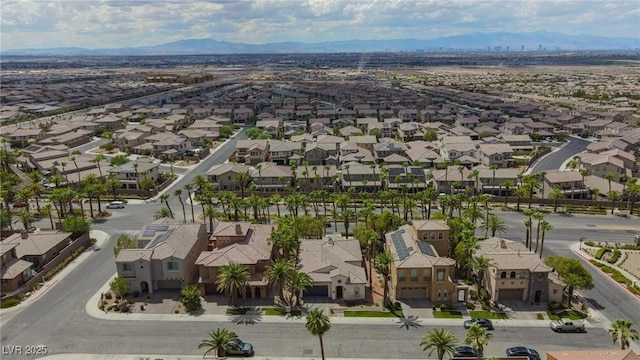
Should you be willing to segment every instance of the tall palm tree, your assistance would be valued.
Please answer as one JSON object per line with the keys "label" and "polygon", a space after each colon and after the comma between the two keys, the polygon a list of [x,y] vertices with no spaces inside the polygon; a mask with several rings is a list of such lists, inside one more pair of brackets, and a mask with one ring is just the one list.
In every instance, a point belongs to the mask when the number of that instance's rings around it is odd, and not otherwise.
{"label": "tall palm tree", "polygon": [[182,191],[181,189],[175,189],[173,195],[177,197],[179,201],[182,208],[183,216],[184,223],[186,223],[186,212],[184,203],[181,197]]}
{"label": "tall palm tree", "polygon": [[219,268],[218,275],[216,282],[218,291],[230,294],[232,306],[237,306],[237,296],[239,291],[243,290],[250,277],[249,270],[247,266],[234,262],[230,262],[229,264]]}
{"label": "tall palm tree", "polygon": [[170,207],[168,203],[168,199],[170,195],[167,193],[163,193],[165,194],[161,194],[159,198],[160,198],[161,202],[162,202],[166,205],[164,206],[169,210],[170,216],[168,217],[174,218],[173,212]]}
{"label": "tall palm tree", "polygon": [[318,336],[320,343],[321,354],[322,360],[325,360],[324,347],[323,340],[323,336],[328,330],[329,332],[331,326],[329,317],[323,313],[323,310],[319,308],[314,308],[310,310],[306,316],[306,323],[305,328],[313,335]]}
{"label": "tall palm tree", "polygon": [[301,298],[301,294],[308,288],[313,286],[313,281],[309,275],[303,272],[294,271],[290,279],[288,284],[290,295],[289,303],[297,307],[300,303]]}
{"label": "tall palm tree", "polygon": [[613,173],[607,173],[602,177],[607,180],[608,180],[608,190],[607,197],[610,192],[611,194],[612,188],[612,180],[616,179],[615,178],[615,174]]}
{"label": "tall palm tree", "polygon": [[212,205],[208,205],[205,209],[204,216],[208,219],[209,223],[209,232],[212,233],[213,231],[213,221],[217,213],[215,209]]}
{"label": "tall palm tree", "polygon": [[202,340],[200,344],[198,345],[198,349],[207,348],[207,351],[204,353],[203,358],[207,356],[211,352],[216,352],[216,358],[224,357],[226,352],[232,349],[232,344],[238,340],[238,336],[235,332],[222,328],[217,328],[217,329],[209,333],[209,339]]}
{"label": "tall palm tree", "polygon": [[431,356],[434,351],[436,352],[438,360],[443,360],[445,355],[451,358],[454,352],[454,346],[457,342],[457,338],[448,330],[443,328],[434,328],[423,337],[420,344],[423,348],[423,351],[429,351],[428,356]]}
{"label": "tall palm tree", "polygon": [[290,280],[295,270],[291,261],[287,259],[281,258],[266,267],[265,272],[265,276],[268,281],[273,287],[278,289],[279,294],[281,303],[285,303],[284,289],[284,285]]}
{"label": "tall palm tree", "polygon": [[557,211],[558,201],[559,200],[564,198],[564,194],[562,190],[560,189],[558,185],[555,185],[552,189],[549,195],[549,199],[552,199],[554,203],[554,207],[553,211],[555,212]]}
{"label": "tall palm tree", "polygon": [[97,154],[94,159],[93,161],[97,166],[99,171],[100,181],[104,182],[103,173],[102,174],[101,163],[102,161],[106,160],[106,156],[103,154]]}
{"label": "tall palm tree", "polygon": [[[537,252],[538,246],[539,248],[540,234],[541,222],[544,221],[544,213],[537,211],[533,214],[534,219],[537,220],[536,238],[536,242],[535,251],[533,252]],[[531,250],[532,245],[530,241],[529,251],[530,250]]]}
{"label": "tall palm tree", "polygon": [[[540,250],[539,257],[542,258],[543,251],[544,245],[544,241],[546,232],[551,230],[554,228],[553,227],[550,223],[545,220],[543,220],[540,227],[542,231],[540,246]],[[536,250],[537,252],[537,247]]]}
{"label": "tall palm tree", "polygon": [[188,197],[191,209],[191,213],[192,223],[196,222],[195,221],[194,209],[192,196],[193,188],[194,190],[193,184],[192,184],[189,183],[184,185],[184,188],[187,192]]}
{"label": "tall palm tree", "polygon": [[376,256],[376,268],[383,276],[384,283],[383,286],[383,304],[385,307],[388,303],[389,294],[388,293],[388,283],[391,266],[395,260],[393,254],[387,251],[380,253]]}
{"label": "tall palm tree", "polygon": [[615,213],[614,212],[615,206],[616,201],[619,201],[621,199],[621,195],[619,191],[613,190],[608,193],[607,196],[611,202],[611,214]]}
{"label": "tall palm tree", "polygon": [[611,326],[611,327],[608,331],[611,337],[614,345],[618,342],[621,344],[621,349],[624,350],[630,346],[630,340],[637,340],[640,338],[639,334],[637,330],[633,328],[633,324],[630,320],[626,319],[617,319]]}
{"label": "tall palm tree", "polygon": [[505,234],[508,229],[508,225],[504,222],[500,216],[496,215],[490,215],[487,221],[483,222],[480,227],[480,229],[485,231],[485,237],[487,237],[487,234],[490,230],[492,238],[496,236],[496,233],[500,233]]}
{"label": "tall palm tree", "polygon": [[488,345],[489,341],[493,336],[493,334],[489,333],[487,329],[477,324],[473,324],[468,330],[467,328],[467,334],[465,340],[465,344],[469,345],[476,351],[478,355],[478,359],[482,359],[483,355],[484,347]]}
{"label": "tall palm tree", "polygon": [[512,188],[516,185],[515,184],[511,179],[506,179],[506,180],[502,182],[501,186],[504,186],[505,188],[505,206],[509,205],[508,204],[508,200],[511,188]]}
{"label": "tall palm tree", "polygon": [[484,256],[475,256],[469,261],[468,265],[476,274],[478,281],[478,286],[481,287],[483,286],[485,273],[491,268],[495,266],[492,259]]}
{"label": "tall palm tree", "polygon": [[46,204],[42,206],[42,211],[46,212],[48,216],[50,221],[51,229],[55,229],[53,221],[52,212],[53,208],[51,204]]}

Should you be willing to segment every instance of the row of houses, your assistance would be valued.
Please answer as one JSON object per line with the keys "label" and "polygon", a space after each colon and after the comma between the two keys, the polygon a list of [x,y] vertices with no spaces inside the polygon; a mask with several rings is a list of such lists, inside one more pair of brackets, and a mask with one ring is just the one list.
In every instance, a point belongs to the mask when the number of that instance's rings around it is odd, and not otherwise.
{"label": "row of houses", "polygon": [[[273,227],[269,225],[253,224],[245,222],[220,222],[208,237],[204,224],[180,224],[168,219],[161,219],[143,227],[137,237],[138,249],[122,249],[115,259],[118,275],[129,281],[131,291],[151,293],[161,290],[178,290],[189,284],[197,284],[202,295],[219,294],[216,283],[220,267],[235,263],[245,265],[249,269],[250,279],[239,293],[244,298],[265,298],[270,296],[268,280],[264,276],[267,267],[275,259],[269,240]],[[463,302],[468,300],[468,286],[455,278],[455,261],[447,256],[450,230],[444,221],[422,220],[413,222],[385,235],[385,246],[394,256],[390,274],[390,293],[393,299],[420,299],[443,303]],[[370,283],[366,275],[359,241],[333,234],[321,239],[304,239],[299,242],[298,270],[309,275],[314,284],[305,292],[305,296],[318,296],[335,300],[354,301],[363,300]],[[562,286],[540,258],[518,242],[497,238],[490,238],[481,242],[477,255],[489,257],[496,266],[486,273],[486,286],[493,300],[518,300],[530,303],[542,303],[562,300]]]}

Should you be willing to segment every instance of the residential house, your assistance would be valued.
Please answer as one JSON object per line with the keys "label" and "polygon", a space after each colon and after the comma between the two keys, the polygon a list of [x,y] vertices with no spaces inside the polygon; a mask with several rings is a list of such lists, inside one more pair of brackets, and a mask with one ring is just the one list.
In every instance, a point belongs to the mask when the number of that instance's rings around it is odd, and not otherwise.
{"label": "residential house", "polygon": [[285,191],[287,186],[292,184],[292,171],[289,166],[279,165],[272,162],[262,162],[249,169],[249,174],[253,180],[253,183],[256,187],[258,191],[265,193],[280,192]]}
{"label": "residential house", "polygon": [[377,144],[377,140],[375,136],[369,135],[362,135],[360,136],[350,136],[349,138],[349,142],[354,144],[359,147],[367,150],[372,151],[375,144]]}
{"label": "residential house", "polygon": [[368,284],[363,264],[363,258],[361,249],[357,239],[346,239],[338,234],[331,234],[321,240],[307,239],[300,242],[299,259],[299,271],[308,274],[313,282],[313,286],[304,291],[304,296],[320,296],[337,300],[351,301],[364,300]]}
{"label": "residential house", "polygon": [[585,198],[589,195],[589,190],[584,184],[582,175],[576,171],[562,171],[559,170],[555,171],[548,171],[544,177],[544,188],[550,190],[545,192],[546,198],[553,188],[557,186],[565,195],[565,197],[576,198]]}
{"label": "residential house", "polygon": [[302,143],[298,142],[287,141],[273,140],[268,140],[269,147],[268,148],[268,160],[275,163],[279,165],[289,165],[291,157],[295,155],[301,156],[302,147]]}
{"label": "residential house", "polygon": [[[413,192],[421,191],[430,186],[430,182],[427,178],[428,171],[418,166],[403,166],[401,163],[396,165],[389,165],[385,166],[387,173],[387,178],[386,180],[388,189],[400,190],[404,188],[408,191]],[[386,165],[391,163],[385,161]]]}
{"label": "residential house", "polygon": [[207,233],[205,224],[180,224],[171,219],[164,218],[144,226],[137,237],[139,248],[133,249],[122,249],[116,256],[116,264],[118,276],[127,279],[130,291],[137,291],[141,293],[152,293],[159,290],[179,290],[190,284],[196,283],[198,273],[195,263],[201,253],[207,249]]}
{"label": "residential house", "polygon": [[[509,190],[509,194],[515,190],[515,186],[518,182],[519,169],[515,168],[504,168],[492,169],[486,166],[483,165],[472,168],[478,171],[478,178],[479,184],[475,184],[476,191],[500,196],[504,196]],[[507,189],[504,185],[507,180],[510,180],[512,184],[510,189]]]}
{"label": "residential house", "polygon": [[298,166],[296,169],[296,175],[295,177],[298,189],[309,189],[309,191],[318,190],[331,190],[336,188],[336,182],[337,178],[336,176],[337,168],[333,165],[314,165],[308,164],[311,166]]}
{"label": "residential house", "polygon": [[414,122],[405,123],[399,124],[397,131],[398,135],[402,140],[406,142],[416,140],[422,140],[424,137],[424,133],[423,128],[420,123]]}
{"label": "residential house", "polygon": [[236,160],[241,163],[244,163],[248,165],[254,165],[261,162],[266,161],[268,154],[269,144],[268,140],[238,140],[236,144]]}
{"label": "residential house", "polygon": [[448,166],[443,169],[432,170],[432,180],[438,192],[446,194],[452,194],[458,192],[465,191],[466,188],[473,188],[475,180],[473,179],[469,179],[470,170],[465,167],[460,168],[459,166]]}
{"label": "residential house", "polygon": [[381,170],[377,165],[373,164],[348,163],[343,165],[341,170],[337,175],[339,176],[343,190],[345,191],[351,187],[355,188],[357,192],[372,192],[381,187],[380,175]]}
{"label": "residential house", "polygon": [[272,248],[268,240],[273,229],[272,225],[262,225],[245,222],[219,222],[210,236],[207,250],[200,253],[196,262],[198,269],[198,285],[202,295],[219,294],[216,283],[219,269],[232,263],[244,265],[249,269],[250,278],[245,287],[239,291],[242,298],[265,298],[268,293],[268,282],[264,275],[266,268],[271,262]]}
{"label": "residential house", "polygon": [[22,147],[33,142],[37,142],[44,138],[45,133],[44,129],[34,129],[18,128],[9,134],[4,134],[3,136],[7,137],[11,145],[15,147]]}
{"label": "residential house", "polygon": [[513,150],[509,144],[503,143],[498,143],[490,144],[482,143],[477,146],[478,150],[479,159],[481,160],[483,165],[489,166],[495,165],[499,167],[509,167],[513,165]]}
{"label": "residential house", "polygon": [[306,145],[304,153],[304,161],[311,165],[326,165],[326,159],[332,156],[338,156],[338,144],[334,143],[317,143],[313,142]]}
{"label": "residential house", "polygon": [[13,292],[21,287],[34,276],[34,264],[19,257],[17,253],[17,248],[19,243],[15,242],[7,243],[3,240],[0,244],[0,253],[2,265],[1,268],[1,284],[0,288],[2,295]]}
{"label": "residential house", "polygon": [[233,110],[233,122],[236,124],[244,124],[247,120],[253,113],[253,110],[246,108],[238,108]]}
{"label": "residential house", "polygon": [[585,170],[587,170],[589,174],[604,178],[606,174],[614,174],[614,181],[621,182],[621,177],[631,177],[631,169],[626,169],[624,161],[611,155],[590,153],[583,153],[579,155],[578,154],[580,167]]}
{"label": "residential house", "polygon": [[241,192],[240,184],[236,180],[237,174],[242,173],[249,173],[250,166],[249,165],[234,163],[225,163],[212,166],[206,173],[207,180],[211,183],[217,185],[217,191],[228,191]]}
{"label": "residential house", "polygon": [[445,220],[413,220],[412,224],[415,231],[417,240],[425,241],[431,244],[436,249],[437,253],[442,255],[449,254],[449,241],[450,229]]}
{"label": "residential house", "polygon": [[262,120],[257,121],[255,126],[259,129],[268,134],[272,136],[272,138],[277,138],[280,131],[280,120],[278,119],[266,119]]}
{"label": "residential house", "polygon": [[402,142],[387,138],[381,138],[378,143],[373,146],[374,155],[377,160],[380,161],[390,155],[395,154],[399,154],[405,157],[408,147]]}
{"label": "residential house", "polygon": [[108,170],[108,173],[114,176],[122,185],[121,189],[134,190],[143,190],[141,187],[141,182],[143,178],[152,178],[156,184],[159,176],[159,164],[149,161],[145,161],[145,159],[139,159],[134,162],[129,162],[122,165],[113,167]]}
{"label": "residential house", "polygon": [[416,229],[411,225],[403,225],[398,230],[385,234],[385,248],[394,256],[394,261],[390,268],[390,280],[389,289],[392,299],[423,299],[436,303],[453,303],[457,301],[465,301],[467,297],[467,286],[456,284],[452,279],[455,267],[455,260],[447,257],[441,257],[430,242],[419,239]]}
{"label": "residential house", "polygon": [[480,248],[476,250],[476,256],[483,256],[489,258],[494,265],[485,272],[483,285],[493,301],[507,301],[511,300],[522,301],[528,304],[534,304],[547,303],[553,301],[559,302],[562,300],[563,286],[558,280],[557,276],[552,273],[552,269],[543,263],[539,255],[531,251],[523,243],[495,237],[479,242]]}

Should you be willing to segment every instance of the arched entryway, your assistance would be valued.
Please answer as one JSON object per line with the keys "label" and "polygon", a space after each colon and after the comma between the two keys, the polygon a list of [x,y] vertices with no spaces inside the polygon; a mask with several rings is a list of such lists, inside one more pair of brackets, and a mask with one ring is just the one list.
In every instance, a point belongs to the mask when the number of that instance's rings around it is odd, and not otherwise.
{"label": "arched entryway", "polygon": [[465,290],[461,290],[463,289],[459,290],[458,289],[457,301],[460,302],[464,302],[466,297],[465,294]]}
{"label": "arched entryway", "polygon": [[534,303],[536,304],[540,304],[541,300],[541,296],[542,294],[541,290],[537,290],[535,293],[534,298]]}
{"label": "arched entryway", "polygon": [[146,281],[142,281],[140,284],[140,289],[141,293],[148,293],[149,291],[149,286],[147,282]]}
{"label": "arched entryway", "polygon": [[343,287],[341,286],[337,286],[336,289],[336,298],[338,299],[342,299],[343,297]]}

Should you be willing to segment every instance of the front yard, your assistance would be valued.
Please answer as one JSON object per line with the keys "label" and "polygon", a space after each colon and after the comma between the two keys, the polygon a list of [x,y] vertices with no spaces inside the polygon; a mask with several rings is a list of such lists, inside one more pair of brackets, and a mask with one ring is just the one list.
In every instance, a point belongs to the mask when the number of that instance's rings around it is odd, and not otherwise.
{"label": "front yard", "polygon": [[470,315],[472,318],[476,318],[497,319],[508,319],[508,317],[505,313],[501,312],[483,311],[470,311]]}
{"label": "front yard", "polygon": [[364,310],[348,310],[344,312],[344,317],[371,317],[393,318],[395,317],[400,318],[404,317],[403,310],[386,311]]}

